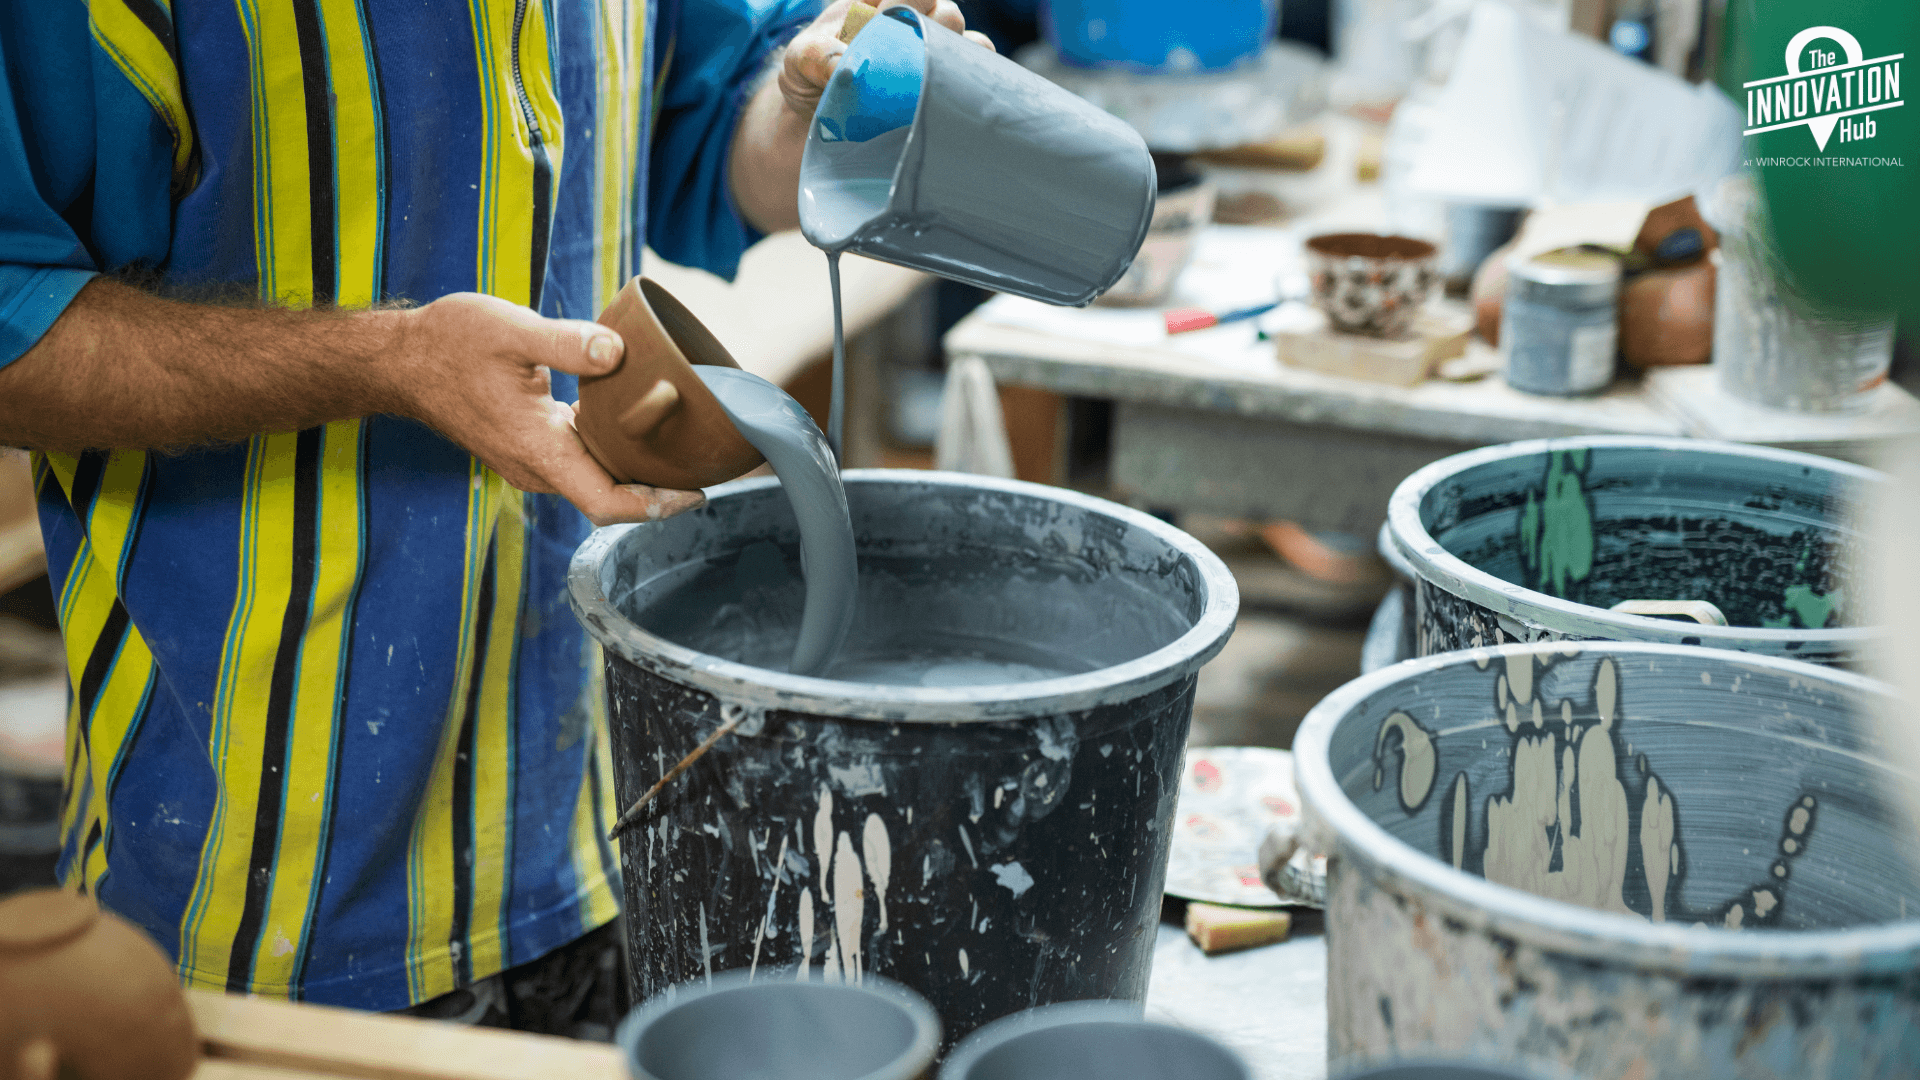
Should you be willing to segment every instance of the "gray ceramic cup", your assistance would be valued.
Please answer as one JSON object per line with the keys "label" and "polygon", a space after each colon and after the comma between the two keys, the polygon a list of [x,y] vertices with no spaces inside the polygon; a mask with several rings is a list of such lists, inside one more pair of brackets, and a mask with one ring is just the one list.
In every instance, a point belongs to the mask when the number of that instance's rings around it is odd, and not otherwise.
{"label": "gray ceramic cup", "polygon": [[1138,1003],[1081,1000],[1016,1013],[980,1028],[957,1046],[942,1068],[938,1080],[1250,1080],[1251,1074],[1239,1056],[1205,1035],[1174,1026],[1144,1021]]}
{"label": "gray ceramic cup", "polygon": [[929,1080],[940,1041],[939,1020],[924,1000],[894,982],[868,975],[860,985],[797,981],[794,968],[731,973],[678,987],[635,1009],[620,1025],[616,1037],[633,1080],[716,1080],[721,1077],[760,1080]]}
{"label": "gray ceramic cup", "polygon": [[809,242],[828,251],[849,251],[974,285],[1060,305],[1084,305],[1115,284],[1127,270],[1147,233],[1155,201],[1156,174],[1145,143],[1129,125],[1026,69],[902,6],[888,9],[865,26],[842,56],[814,117],[803,156],[800,190],[801,227]]}

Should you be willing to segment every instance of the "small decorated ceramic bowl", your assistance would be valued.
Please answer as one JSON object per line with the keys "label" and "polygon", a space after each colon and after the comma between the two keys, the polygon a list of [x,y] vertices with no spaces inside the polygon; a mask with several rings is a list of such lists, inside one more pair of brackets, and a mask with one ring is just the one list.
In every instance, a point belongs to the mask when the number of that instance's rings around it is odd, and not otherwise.
{"label": "small decorated ceramic bowl", "polygon": [[1413,238],[1362,233],[1341,233],[1312,237],[1305,244],[1313,300],[1337,330],[1386,338],[1404,337],[1439,279],[1436,245]]}

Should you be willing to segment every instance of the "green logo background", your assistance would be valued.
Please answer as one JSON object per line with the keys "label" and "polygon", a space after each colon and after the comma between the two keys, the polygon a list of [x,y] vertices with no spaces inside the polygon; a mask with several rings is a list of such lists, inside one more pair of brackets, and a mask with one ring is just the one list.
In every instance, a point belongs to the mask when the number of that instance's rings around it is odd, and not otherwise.
{"label": "green logo background", "polygon": [[1752,170],[1766,196],[1779,249],[1803,293],[1828,306],[1865,311],[1899,311],[1903,335],[1920,332],[1920,0],[1729,0],[1717,82],[1744,111],[1744,82],[1785,74],[1784,48],[1795,33],[1812,26],[1835,26],[1854,34],[1868,57],[1901,53],[1903,106],[1874,113],[1878,134],[1868,141],[1843,143],[1834,138],[1820,151],[1807,127],[1801,126],[1745,137],[1743,154],[1748,161],[1767,156],[1898,158],[1900,166],[1816,167],[1760,167]]}

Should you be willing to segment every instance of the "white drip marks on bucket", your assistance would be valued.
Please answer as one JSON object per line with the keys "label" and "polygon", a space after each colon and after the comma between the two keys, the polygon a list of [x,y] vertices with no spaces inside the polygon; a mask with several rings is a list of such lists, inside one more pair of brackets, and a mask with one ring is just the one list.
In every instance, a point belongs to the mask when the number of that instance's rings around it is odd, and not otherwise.
{"label": "white drip marks on bucket", "polygon": [[[878,814],[868,813],[862,825],[858,852],[850,832],[835,830],[833,792],[823,784],[811,829],[816,879],[801,871],[798,905],[797,980],[811,981],[816,930],[825,930],[827,937],[821,968],[822,981],[861,983],[868,968],[863,934],[870,894],[878,909],[875,935],[884,934],[889,924],[885,897],[891,877],[891,839],[884,821]],[[783,836],[779,856],[773,861],[773,886],[764,920],[755,940],[754,964],[757,968],[761,937],[771,935],[780,882],[786,875],[788,839]],[[825,920],[817,923],[816,908]]]}

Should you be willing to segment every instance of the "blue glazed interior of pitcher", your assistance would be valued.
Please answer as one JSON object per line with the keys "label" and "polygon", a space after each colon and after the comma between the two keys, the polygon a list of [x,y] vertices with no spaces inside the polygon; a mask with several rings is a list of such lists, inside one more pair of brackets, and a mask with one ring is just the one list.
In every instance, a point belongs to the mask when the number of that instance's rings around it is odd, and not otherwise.
{"label": "blue glazed interior of pitcher", "polygon": [[802,227],[811,242],[831,250],[843,245],[858,229],[887,209],[898,166],[917,111],[924,77],[926,50],[920,28],[905,8],[896,8],[866,24],[843,55],[816,111],[808,156],[815,166],[803,180],[801,198]]}

